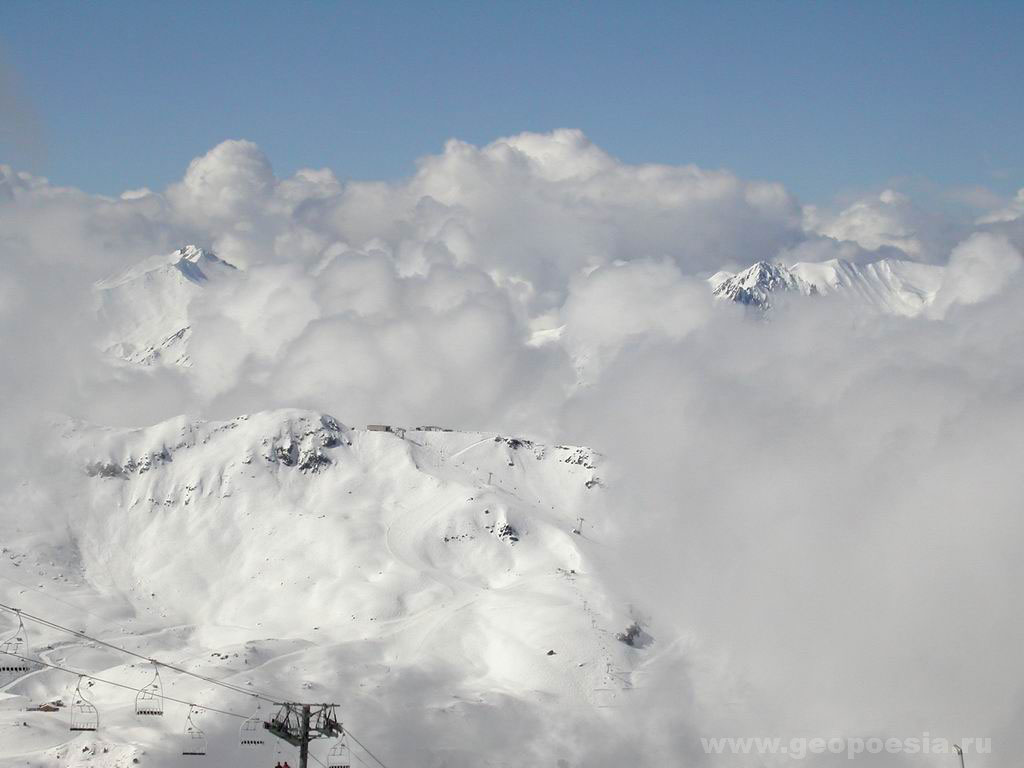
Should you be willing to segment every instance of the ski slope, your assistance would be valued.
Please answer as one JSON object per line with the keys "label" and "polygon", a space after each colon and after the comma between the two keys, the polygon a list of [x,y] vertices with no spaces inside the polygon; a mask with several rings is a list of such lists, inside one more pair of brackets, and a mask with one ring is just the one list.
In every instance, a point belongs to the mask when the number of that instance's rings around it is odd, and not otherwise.
{"label": "ski slope", "polygon": [[[292,700],[335,701],[356,737],[400,764],[412,764],[390,736],[406,720],[425,730],[427,765],[480,765],[471,741],[458,738],[484,721],[497,727],[506,712],[529,711],[600,720],[622,703],[650,649],[630,647],[614,638],[632,622],[630,600],[607,565],[610,522],[604,506],[599,457],[586,448],[542,445],[489,433],[351,428],[324,414],[288,409],[211,423],[181,417],[143,429],[108,429],[62,419],[56,426],[68,463],[54,472],[56,507],[25,497],[23,512],[6,525],[0,572],[0,601],[129,650],[242,688]],[[98,733],[69,734],[67,704],[77,678],[60,671],[45,668],[4,684],[0,693],[0,765],[182,766],[181,732],[189,707],[168,702],[166,716],[139,721],[130,691],[96,683],[87,689],[102,718]],[[41,660],[131,687],[142,687],[152,675],[146,662],[30,622],[30,645]],[[194,765],[247,766],[255,759],[237,746],[239,719],[207,712],[196,718],[211,740],[208,755],[187,759]],[[243,715],[253,714],[257,700],[183,675],[165,672],[166,695]],[[515,750],[490,756],[488,765],[513,765]],[[13,628],[12,614],[0,611],[0,628]],[[579,515],[586,518],[582,535],[572,533]],[[274,746],[266,745],[261,760],[275,760]],[[54,712],[28,710],[55,701]]]}

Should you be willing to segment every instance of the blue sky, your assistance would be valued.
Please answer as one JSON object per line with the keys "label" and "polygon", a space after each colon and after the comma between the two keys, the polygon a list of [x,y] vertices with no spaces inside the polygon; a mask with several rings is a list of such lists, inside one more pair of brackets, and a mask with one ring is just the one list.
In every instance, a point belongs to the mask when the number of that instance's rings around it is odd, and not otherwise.
{"label": "blue sky", "polygon": [[1024,2],[984,2],[500,3],[27,2],[8,0],[0,5],[0,161],[91,191],[113,194],[142,184],[156,189],[181,176],[189,160],[226,138],[250,138],[264,148],[280,175],[304,166],[330,167],[342,178],[397,178],[413,172],[416,157],[438,151],[449,136],[481,144],[518,131],[578,127],[605,149],[627,161],[685,163],[731,168],[744,177],[780,180],[804,200],[816,201],[889,183],[949,187],[981,186],[1006,196],[1024,182],[1024,99],[1022,95]]}

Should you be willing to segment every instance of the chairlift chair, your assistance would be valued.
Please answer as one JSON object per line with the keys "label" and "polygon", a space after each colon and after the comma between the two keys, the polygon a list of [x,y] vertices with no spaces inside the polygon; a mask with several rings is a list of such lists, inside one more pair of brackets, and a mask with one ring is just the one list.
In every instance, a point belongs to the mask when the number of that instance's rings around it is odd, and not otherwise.
{"label": "chairlift chair", "polygon": [[162,716],[164,712],[164,701],[158,665],[154,661],[154,678],[150,683],[138,691],[136,698],[136,714],[140,716]]}
{"label": "chairlift chair", "polygon": [[257,747],[265,744],[264,731],[265,729],[262,712],[259,704],[257,704],[256,712],[242,723],[239,730],[239,742],[241,747]]}
{"label": "chairlift chair", "polygon": [[7,682],[33,671],[36,666],[27,658],[29,655],[28,636],[20,610],[16,611],[18,618],[18,627],[14,633],[0,642],[0,679]]}
{"label": "chairlift chair", "polygon": [[327,768],[350,768],[351,764],[351,752],[346,742],[344,734],[331,749],[328,754],[327,759]]}
{"label": "chairlift chair", "polygon": [[206,756],[207,740],[205,733],[193,722],[193,714],[198,712],[197,707],[190,707],[184,730],[184,742],[182,752],[182,756]]}
{"label": "chairlift chair", "polygon": [[83,677],[80,677],[73,695],[70,716],[70,731],[75,732],[85,731],[90,732],[98,730],[99,721],[98,710],[84,695],[82,688]]}

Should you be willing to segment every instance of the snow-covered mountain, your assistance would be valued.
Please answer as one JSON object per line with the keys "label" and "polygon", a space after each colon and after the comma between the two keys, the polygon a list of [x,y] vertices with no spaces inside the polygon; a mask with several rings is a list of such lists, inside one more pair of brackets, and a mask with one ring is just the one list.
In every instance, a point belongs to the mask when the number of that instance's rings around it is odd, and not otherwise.
{"label": "snow-covered mountain", "polygon": [[932,303],[943,279],[944,267],[905,260],[883,259],[865,264],[835,259],[822,262],[801,262],[788,266],[781,263],[761,261],[738,273],[720,272],[708,280],[716,297],[767,310],[786,295],[801,296],[818,296],[833,295],[881,312],[906,316],[916,316]]}
{"label": "snow-covered mountain", "polygon": [[[143,428],[105,428],[67,420],[57,424],[61,448],[45,484],[11,490],[1,510],[0,600],[153,658],[287,700],[339,701],[346,724],[364,740],[386,750],[396,729],[412,729],[416,736],[392,745],[394,763],[452,767],[521,764],[524,742],[539,748],[545,765],[585,765],[578,732],[601,732],[606,717],[631,705],[646,681],[661,677],[691,649],[660,647],[658,617],[639,617],[630,592],[629,564],[617,561],[613,541],[629,512],[606,507],[602,458],[583,447],[550,445],[489,433],[409,426],[353,428],[324,413],[280,409],[217,422],[181,417]],[[157,768],[181,764],[179,736],[188,707],[174,706],[158,722],[139,723],[129,692],[97,683],[88,692],[102,714],[102,731],[75,735],[66,730],[73,677],[45,667],[25,675],[0,672],[0,765],[125,767],[138,763]],[[93,286],[107,353],[131,365],[189,367],[190,307],[206,290],[239,278],[238,269],[199,247],[188,246]],[[930,306],[942,281],[943,267],[889,259],[874,262],[758,263],[739,273],[719,273],[709,280],[715,297],[767,310],[785,297],[830,296],[881,312],[911,316]],[[44,662],[137,688],[149,680],[140,661],[48,627],[31,626],[29,651]],[[234,712],[248,712],[255,704],[245,696],[180,675],[168,675],[166,693],[179,699]],[[239,752],[235,723],[208,712],[201,723],[212,739],[205,764],[228,768],[274,758]],[[0,641],[15,628],[10,614],[0,610]],[[510,724],[532,723],[532,731],[497,736]],[[563,343],[559,331],[542,331],[537,343]],[[480,728],[496,753],[480,758]],[[700,674],[688,655],[687,676]],[[733,693],[716,678],[711,688]]]}
{"label": "snow-covered mountain", "polygon": [[188,245],[167,256],[153,257],[114,277],[98,282],[94,287],[97,312],[105,333],[102,343],[103,349],[121,360],[140,365],[168,365],[191,366],[187,345],[191,332],[188,313],[190,303],[207,285],[236,277],[238,270],[212,253],[194,245]]}
{"label": "snow-covered mountain", "polygon": [[[51,496],[24,499],[16,517],[6,520],[0,571],[0,601],[204,675],[292,699],[342,702],[345,721],[362,740],[388,754],[390,733],[408,716],[429,732],[418,756],[423,765],[478,766],[480,755],[458,736],[481,724],[500,729],[503,712],[574,713],[589,719],[626,702],[635,677],[651,657],[653,630],[640,632],[614,568],[607,540],[613,525],[604,506],[600,456],[583,447],[546,445],[488,433],[422,428],[351,428],[324,414],[289,409],[212,422],[179,417],[144,429],[105,429],[69,421],[58,424],[68,469],[55,469]],[[74,678],[46,669],[0,683],[0,765],[170,766],[181,762],[178,738],[188,708],[169,704],[167,716],[141,724],[133,711],[131,693],[97,683],[88,689],[104,723],[99,733],[68,733],[67,706]],[[147,683],[144,663],[60,632],[30,624],[30,647],[45,661],[134,687]],[[237,749],[237,722],[208,713],[201,724],[211,737],[210,755],[195,764],[230,766],[269,762],[272,750],[255,758]],[[235,712],[253,709],[246,697],[178,675],[166,674],[166,694]],[[11,615],[0,612],[0,630],[13,630]],[[512,765],[517,749],[492,764]]]}

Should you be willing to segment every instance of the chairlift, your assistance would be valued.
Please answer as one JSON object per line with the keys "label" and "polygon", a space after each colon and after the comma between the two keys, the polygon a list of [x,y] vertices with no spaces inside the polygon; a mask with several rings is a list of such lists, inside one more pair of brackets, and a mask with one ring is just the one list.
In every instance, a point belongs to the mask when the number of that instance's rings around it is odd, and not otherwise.
{"label": "chairlift", "polygon": [[184,730],[184,743],[182,751],[182,756],[206,756],[207,740],[205,733],[193,722],[193,714],[198,714],[198,708],[191,705]]}
{"label": "chairlift", "polygon": [[33,671],[35,667],[34,663],[28,659],[29,649],[27,640],[28,636],[20,610],[15,610],[18,617],[18,627],[13,634],[0,642],[0,677],[7,682]]}
{"label": "chairlift", "polygon": [[85,696],[82,690],[82,682],[85,678],[80,676],[73,695],[71,708],[70,731],[75,732],[92,732],[98,730],[99,720],[98,710]]}
{"label": "chairlift", "polygon": [[346,742],[346,737],[343,735],[330,750],[327,757],[327,768],[350,768],[351,764],[351,752]]}
{"label": "chairlift", "polygon": [[153,661],[154,675],[153,680],[138,692],[136,698],[136,714],[140,716],[162,716],[164,712],[164,702],[158,664]]}
{"label": "chairlift", "polygon": [[244,721],[241,725],[239,731],[239,742],[241,747],[256,747],[265,744],[264,732],[265,728],[260,705],[257,703],[256,712]]}

